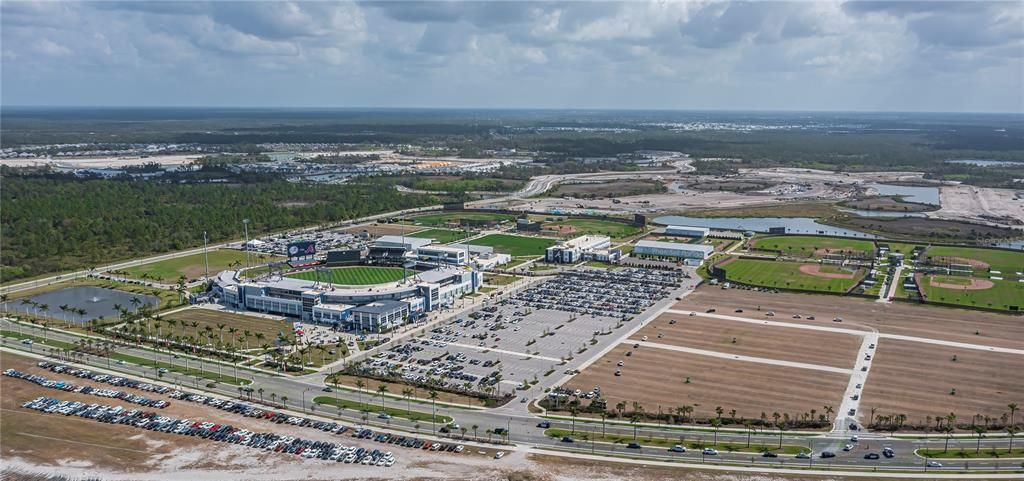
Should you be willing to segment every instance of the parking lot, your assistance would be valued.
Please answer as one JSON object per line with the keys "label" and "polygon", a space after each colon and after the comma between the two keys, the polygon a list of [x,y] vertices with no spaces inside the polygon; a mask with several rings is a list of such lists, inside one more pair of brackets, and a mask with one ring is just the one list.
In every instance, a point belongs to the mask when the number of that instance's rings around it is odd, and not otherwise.
{"label": "parking lot", "polygon": [[504,396],[512,394],[522,402],[539,395],[543,390],[622,337],[638,316],[661,301],[672,298],[685,280],[683,271],[660,271],[630,268],[612,271],[592,270],[569,271],[499,302],[483,304],[479,309],[379,354],[358,367],[373,376],[396,376],[411,384],[435,384],[452,391]]}

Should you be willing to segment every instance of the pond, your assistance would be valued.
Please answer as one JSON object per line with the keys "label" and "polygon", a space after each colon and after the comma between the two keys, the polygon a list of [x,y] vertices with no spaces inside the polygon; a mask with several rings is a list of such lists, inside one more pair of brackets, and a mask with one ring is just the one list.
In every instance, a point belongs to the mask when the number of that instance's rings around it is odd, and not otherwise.
{"label": "pond", "polygon": [[715,229],[720,229],[762,232],[767,232],[772,227],[785,227],[788,234],[811,234],[867,238],[876,238],[874,235],[854,230],[822,224],[811,218],[804,217],[788,218],[772,217],[750,218],[699,218],[683,216],[663,216],[653,219],[654,223],[669,225],[678,225],[704,227]]}
{"label": "pond", "polygon": [[[48,310],[44,313],[37,310],[31,305],[23,304],[21,299],[10,301],[2,305],[6,310],[41,315],[57,319],[78,323],[83,323],[102,316],[107,319],[118,317],[119,312],[113,307],[118,304],[132,312],[136,310],[131,302],[133,298],[138,298],[141,304],[158,305],[160,300],[155,296],[134,293],[92,286],[79,286],[66,288],[29,297],[28,299],[37,303],[48,305]],[[85,309],[86,315],[66,313],[58,308],[64,304],[71,308]]]}
{"label": "pond", "polygon": [[867,184],[867,186],[876,190],[882,195],[889,196],[899,196],[903,197],[905,201],[919,203],[935,205],[940,205],[939,189],[936,187],[917,187],[897,185],[877,184]]}

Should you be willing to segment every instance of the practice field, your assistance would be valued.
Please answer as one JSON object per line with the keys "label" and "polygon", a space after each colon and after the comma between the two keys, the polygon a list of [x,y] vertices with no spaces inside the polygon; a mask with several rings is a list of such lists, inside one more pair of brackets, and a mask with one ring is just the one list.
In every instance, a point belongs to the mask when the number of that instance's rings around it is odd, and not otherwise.
{"label": "practice field", "polygon": [[640,233],[640,229],[632,225],[620,222],[592,219],[565,219],[565,220],[550,222],[544,224],[544,228],[548,229],[557,230],[563,235],[571,236],[573,237],[582,235],[599,234],[618,238],[631,236]]}
{"label": "practice field", "polygon": [[814,331],[803,329],[762,325],[726,320],[667,313],[658,317],[632,336],[632,340],[638,340],[645,336],[651,342],[737,355],[774,359],[848,369],[853,368],[861,341],[859,336],[849,334]]}
{"label": "practice field", "polygon": [[[675,305],[674,309],[704,313],[707,309],[715,308],[719,314],[757,319],[769,319],[764,314],[768,311],[775,312],[774,321],[861,330],[876,329],[881,333],[1017,349],[1024,349],[1024,323],[1020,316],[905,302],[878,303],[874,300],[856,297],[789,293],[773,293],[736,289],[722,289],[712,286],[702,286]],[[832,321],[838,317],[844,319],[841,323]],[[735,309],[743,309],[744,313],[735,313]],[[800,315],[801,319],[793,319],[792,315]],[[815,316],[816,320],[808,320],[807,316]],[[708,318],[708,323],[719,322]]]}
{"label": "practice field", "polygon": [[493,221],[498,222],[515,221],[515,216],[507,214],[484,212],[456,212],[454,213],[448,213],[430,214],[414,217],[412,221],[421,225],[441,226],[453,222],[457,222],[461,220],[480,221]]}
{"label": "practice field", "polygon": [[985,271],[989,269],[1000,271],[1005,275],[1015,277],[1015,272],[1024,272],[1024,252],[1017,252],[1004,250],[946,246],[932,246],[925,251],[921,260],[927,262],[943,265],[948,264],[970,264],[978,271]]}
{"label": "practice field", "polygon": [[476,245],[489,246],[493,247],[496,252],[508,254],[515,257],[544,255],[546,248],[555,244],[555,240],[546,238],[527,237],[503,234],[492,234],[468,242],[468,244]]}
{"label": "practice field", "polygon": [[[759,420],[763,411],[771,421],[772,412],[787,413],[792,416],[814,410],[821,414],[825,405],[838,407],[849,377],[844,374],[725,359],[642,346],[638,349],[631,349],[631,345],[619,345],[571,380],[566,387],[588,391],[599,385],[610,409],[623,400],[631,411],[632,402],[639,402],[645,411],[657,413],[659,405],[665,412],[672,412],[677,406],[692,405],[697,418],[715,417],[715,407],[720,406],[727,412],[735,408],[738,416]],[[626,360],[622,368],[615,366],[619,360]],[[621,369],[622,376],[614,376],[615,369]],[[633,350],[632,356],[626,357],[625,352]]]}
{"label": "practice field", "polygon": [[1019,282],[1015,280],[994,280],[972,277],[950,276],[916,274],[915,278],[924,294],[926,301],[936,303],[988,308],[1009,311],[1015,307],[1018,310],[1024,309],[1024,282]]}
{"label": "practice field", "polygon": [[820,258],[830,254],[841,254],[856,257],[872,258],[874,254],[875,247],[873,241],[843,238],[808,236],[770,236],[757,238],[753,242],[753,249],[777,252],[787,256]]}
{"label": "practice field", "polygon": [[846,292],[857,284],[866,273],[862,268],[855,271],[846,270],[838,271],[836,266],[824,266],[817,264],[812,264],[740,258],[723,265],[728,280],[744,284],[759,286],[839,293]]}
{"label": "practice field", "polygon": [[[164,320],[170,320],[177,321],[176,326],[165,323],[162,334],[166,337],[170,335],[191,336],[205,336],[207,332],[206,327],[212,327],[212,337],[217,341],[222,334],[226,345],[242,348],[256,348],[265,343],[273,345],[279,335],[283,335],[289,339],[293,337],[292,323],[281,318],[270,318],[202,308],[189,308],[162,316]],[[245,332],[249,332],[247,346],[245,339],[239,340],[237,338],[246,338]],[[218,326],[224,324],[225,328],[222,332]],[[229,328],[237,329],[235,333],[231,333]],[[236,338],[235,342],[229,341],[232,337]],[[150,326],[155,335],[157,331]],[[192,323],[196,321],[197,325],[193,327]]]}
{"label": "practice field", "polygon": [[[182,276],[190,280],[195,280],[206,274],[206,268],[204,254],[200,253],[125,269],[129,277],[140,279],[149,279],[164,283],[173,284]],[[209,251],[209,267],[211,275],[226,269],[244,267],[246,262],[246,255],[244,251],[227,249]],[[260,253],[250,252],[250,264],[255,265],[264,264],[284,258]]]}
{"label": "practice field", "polygon": [[433,239],[436,244],[445,244],[464,239],[470,236],[467,232],[457,230],[441,229],[428,229],[406,235],[410,237]]}
{"label": "practice field", "polygon": [[970,418],[976,414],[998,418],[1007,411],[1007,404],[1024,402],[1024,386],[1018,374],[1024,372],[1024,355],[989,352],[890,339],[880,339],[872,361],[873,365],[864,389],[859,419],[867,423],[872,406],[877,409],[876,415],[906,414],[910,423],[924,423],[926,416],[945,416],[952,412],[958,416],[959,423],[970,424]]}
{"label": "practice field", "polygon": [[[339,267],[329,269],[330,279],[320,279],[332,284],[345,285],[371,285],[387,283],[402,280],[406,273],[405,269],[394,267]],[[304,271],[296,273],[288,274],[287,277],[312,281],[316,280],[317,276],[316,271]]]}

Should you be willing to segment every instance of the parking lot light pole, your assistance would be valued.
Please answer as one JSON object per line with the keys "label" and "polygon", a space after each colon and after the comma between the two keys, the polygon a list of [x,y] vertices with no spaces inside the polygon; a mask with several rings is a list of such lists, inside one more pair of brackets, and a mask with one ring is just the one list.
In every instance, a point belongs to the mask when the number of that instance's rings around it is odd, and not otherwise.
{"label": "parking lot light pole", "polygon": [[310,390],[310,388],[305,388],[302,392],[302,403],[303,411],[305,414],[306,410],[305,401],[305,396],[306,392]]}

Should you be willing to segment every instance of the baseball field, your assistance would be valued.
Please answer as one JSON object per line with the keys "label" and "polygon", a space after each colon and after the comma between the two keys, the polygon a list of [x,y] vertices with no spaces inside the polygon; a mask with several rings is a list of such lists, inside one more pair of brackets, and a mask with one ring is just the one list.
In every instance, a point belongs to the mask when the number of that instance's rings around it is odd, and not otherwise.
{"label": "baseball field", "polygon": [[797,257],[820,258],[830,254],[840,254],[855,257],[871,258],[874,254],[875,247],[873,241],[856,239],[812,236],[770,236],[754,239],[753,248],[757,250],[777,252],[783,255]]}
{"label": "baseball field", "polygon": [[720,267],[725,270],[727,280],[749,285],[779,288],[838,293],[846,292],[857,284],[866,274],[864,269],[848,269],[837,266],[814,263],[804,263],[738,258]]}
{"label": "baseball field", "polygon": [[1024,272],[1024,252],[1017,252],[1004,250],[949,246],[932,246],[927,249],[922,257],[924,261],[936,264],[970,264],[977,271],[997,270],[1007,275],[1015,276],[1017,272]]}
{"label": "baseball field", "polygon": [[410,237],[433,239],[436,244],[445,244],[467,238],[469,235],[465,231],[445,229],[438,229],[428,229],[416,232],[408,235]]}
{"label": "baseball field", "polygon": [[546,238],[528,237],[503,234],[491,234],[468,242],[468,244],[494,247],[495,252],[508,254],[515,257],[524,256],[532,256],[543,255],[547,247],[549,247],[555,244],[555,240]]}
{"label": "baseball field", "polygon": [[1000,310],[1019,310],[1024,309],[1024,283],[1016,280],[996,280],[974,277],[921,274],[915,274],[915,279],[923,292],[925,300],[929,302],[995,309]]}
{"label": "baseball field", "polygon": [[626,223],[596,219],[566,219],[543,224],[545,228],[558,230],[561,234],[573,237],[583,235],[597,234],[620,238],[635,235],[641,232],[639,228]]}
{"label": "baseball field", "polygon": [[[206,256],[201,253],[190,255],[138,266],[125,269],[129,277],[140,279],[150,279],[169,284],[176,282],[182,276],[189,280],[198,279],[206,273]],[[219,272],[226,269],[244,267],[246,262],[246,252],[230,249],[221,249],[208,252],[210,274],[214,276]],[[261,253],[249,252],[249,258],[252,265],[261,265],[274,260],[280,260],[284,258]]]}
{"label": "baseball field", "polygon": [[458,222],[461,220],[484,221],[492,221],[499,222],[514,221],[515,217],[509,214],[505,214],[485,212],[454,212],[452,213],[446,213],[430,214],[414,217],[412,221],[419,224],[434,226],[442,226],[452,222]]}
{"label": "baseball field", "polygon": [[[320,279],[332,284],[345,285],[372,285],[398,281],[402,279],[406,273],[405,269],[394,267],[340,267],[329,269],[329,279]],[[311,281],[316,280],[318,274],[314,271],[304,271],[296,273],[288,274],[287,277]]]}

